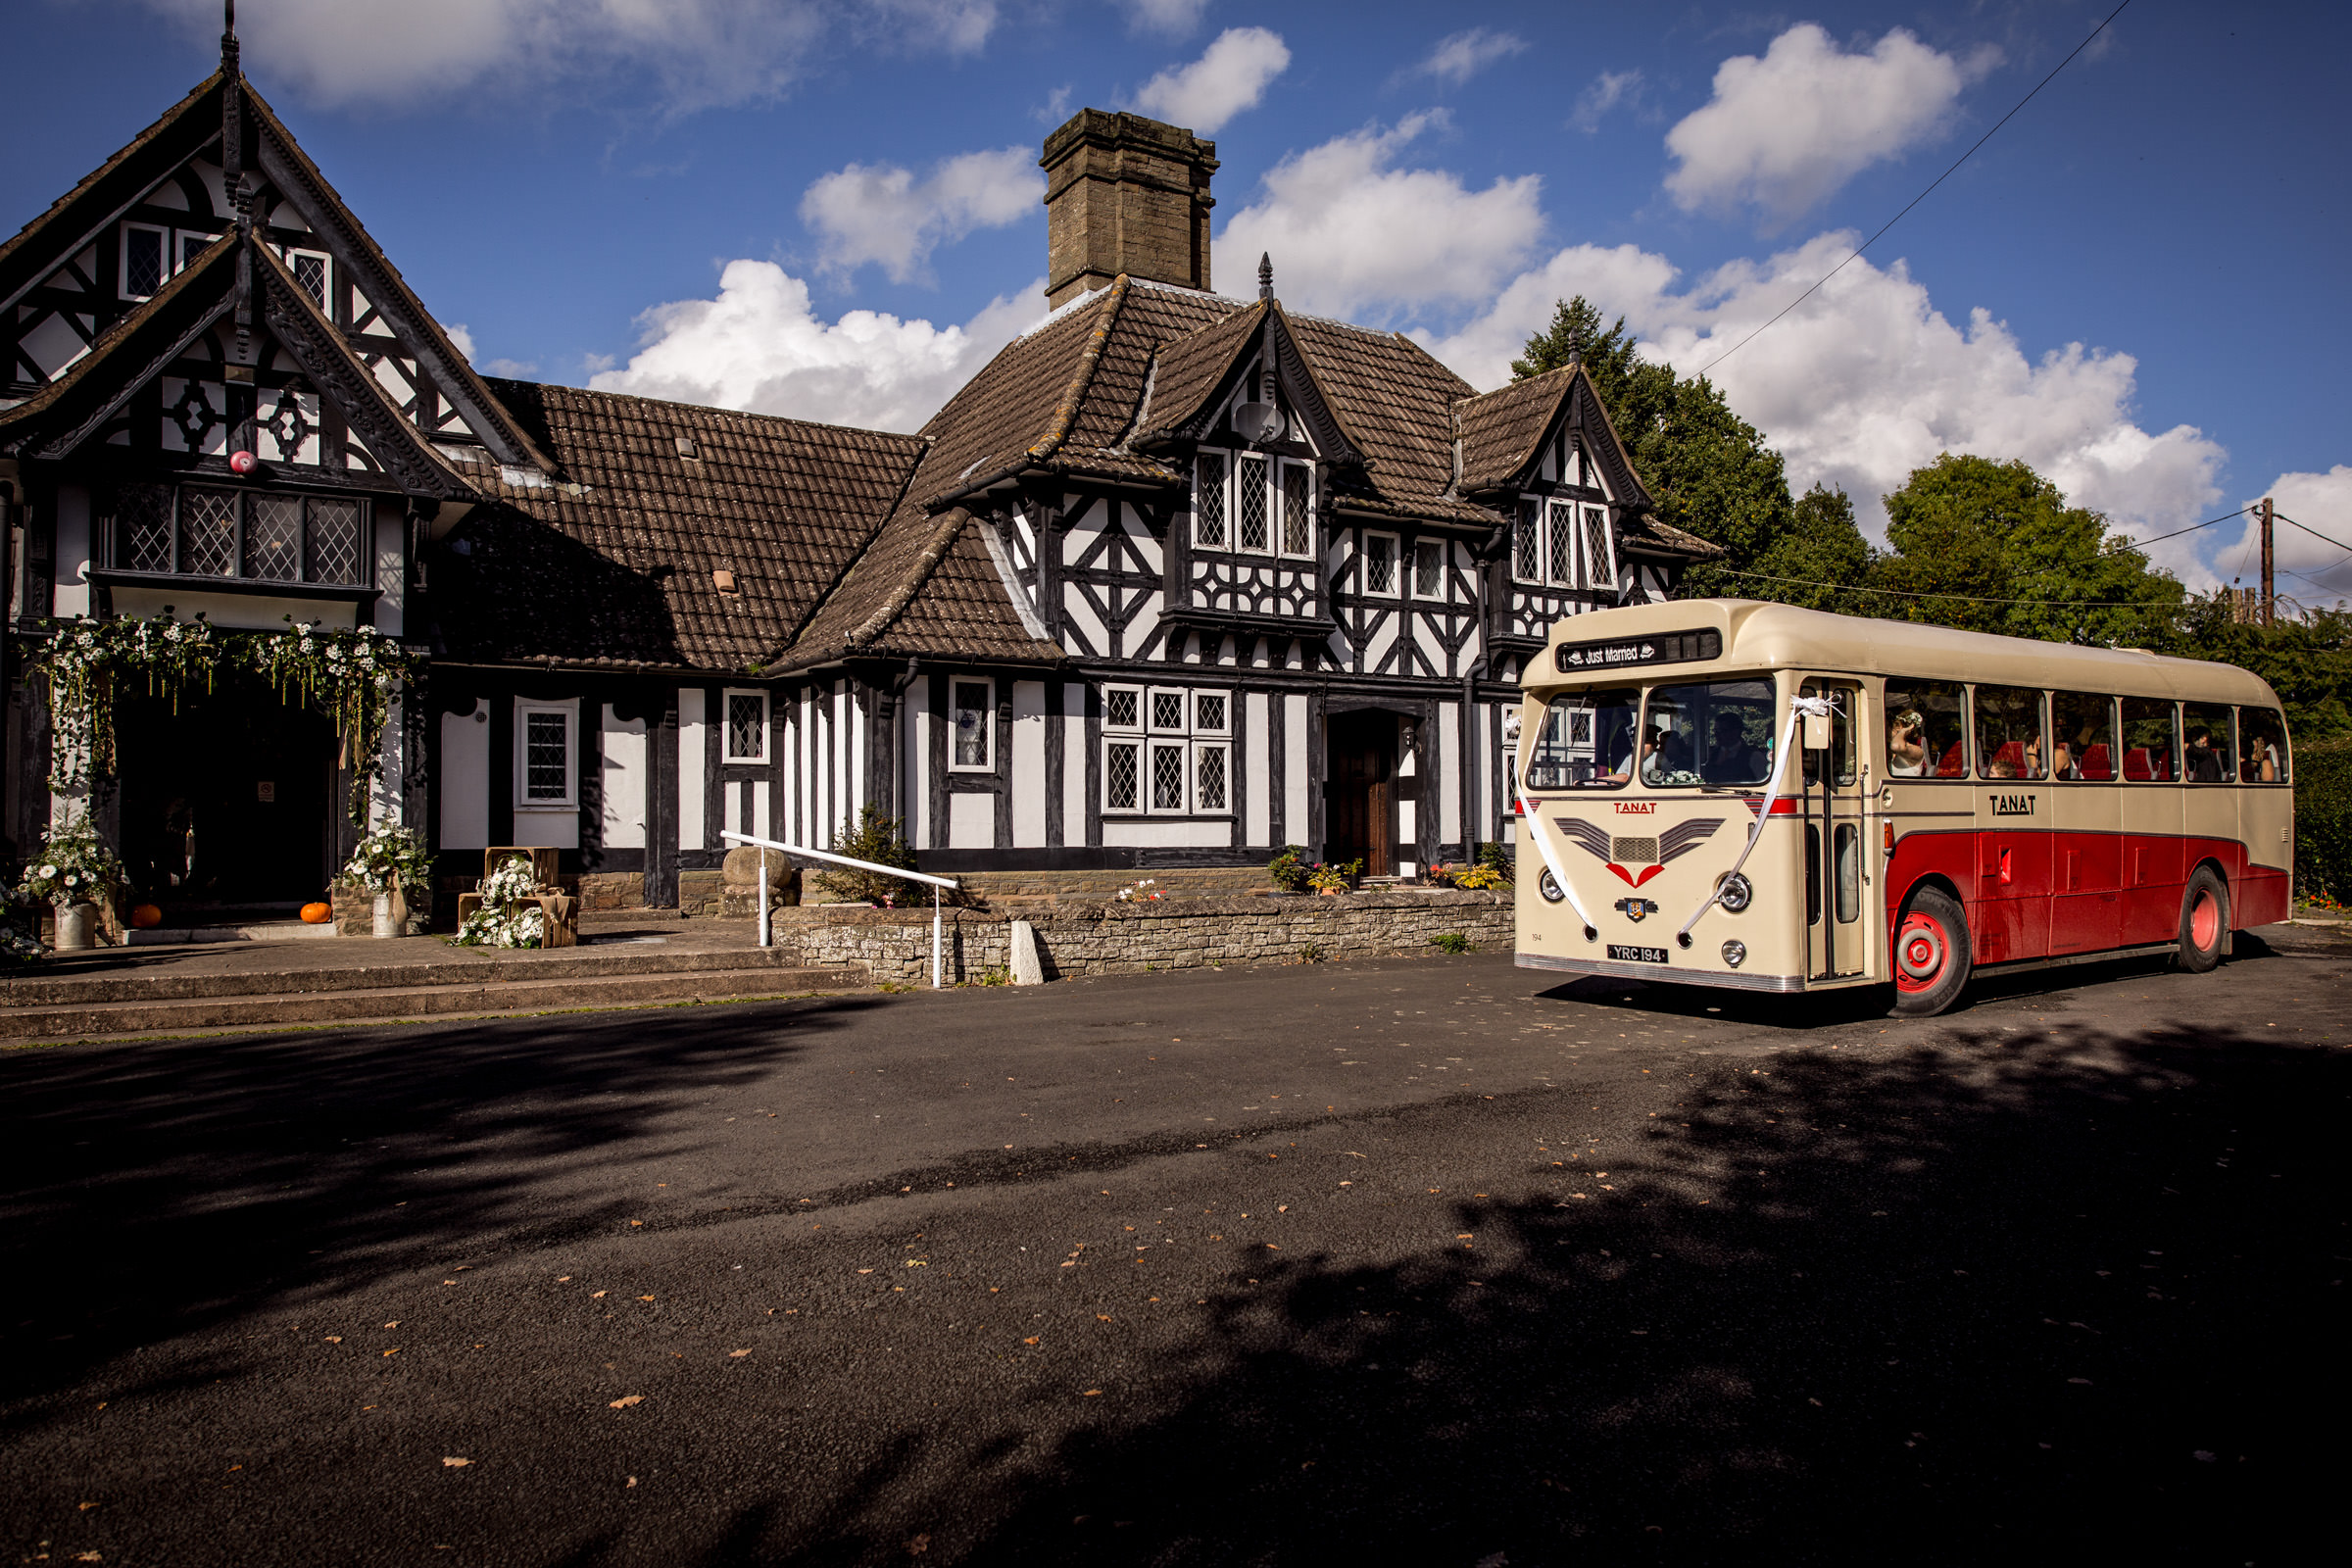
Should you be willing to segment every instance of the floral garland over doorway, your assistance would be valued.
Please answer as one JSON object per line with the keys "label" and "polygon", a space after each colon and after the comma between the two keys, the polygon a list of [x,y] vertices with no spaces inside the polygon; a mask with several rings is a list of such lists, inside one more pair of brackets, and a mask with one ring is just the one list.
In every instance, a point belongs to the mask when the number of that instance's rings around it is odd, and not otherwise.
{"label": "floral garland over doorway", "polygon": [[167,615],[148,618],[73,618],[29,654],[27,664],[45,674],[52,726],[50,789],[56,794],[74,794],[115,770],[114,699],[138,684],[174,702],[199,684],[209,693],[219,668],[247,669],[266,677],[282,701],[312,705],[332,719],[353,778],[347,810],[353,822],[365,823],[369,794],[381,771],[381,742],[392,703],[418,680],[426,658],[367,626],[350,631],[296,625],[283,632],[222,632],[201,617],[185,622]]}

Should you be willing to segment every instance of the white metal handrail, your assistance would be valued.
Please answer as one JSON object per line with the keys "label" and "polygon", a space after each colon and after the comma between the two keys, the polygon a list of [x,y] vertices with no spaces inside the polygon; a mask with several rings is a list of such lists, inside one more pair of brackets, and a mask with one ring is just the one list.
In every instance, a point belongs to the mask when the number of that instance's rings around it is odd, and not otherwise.
{"label": "white metal handrail", "polygon": [[955,880],[737,832],[724,829],[720,838],[760,849],[759,937],[760,948],[773,946],[766,875],[766,853],[771,850],[790,856],[798,856],[870,871],[902,879],[931,885],[934,890],[933,954],[933,989],[944,988],[944,942],[940,890],[958,890],[959,884]]}

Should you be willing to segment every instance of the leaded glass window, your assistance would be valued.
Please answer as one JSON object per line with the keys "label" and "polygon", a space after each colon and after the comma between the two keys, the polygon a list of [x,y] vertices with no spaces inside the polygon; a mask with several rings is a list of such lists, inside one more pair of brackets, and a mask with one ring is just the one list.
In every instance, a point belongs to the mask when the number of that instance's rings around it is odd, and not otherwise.
{"label": "leaded glass window", "polygon": [[1203,812],[1223,811],[1228,808],[1227,779],[1229,749],[1223,745],[1198,747],[1196,751],[1196,788],[1197,809]]}
{"label": "leaded glass window", "polygon": [[1282,468],[1282,550],[1285,555],[1305,556],[1311,552],[1311,470],[1302,463],[1285,463]]}
{"label": "leaded glass window", "polygon": [[1196,498],[1195,502],[1196,543],[1202,548],[1223,549],[1227,545],[1226,459],[1223,453],[1203,452],[1196,458]]}
{"label": "leaded glass window", "polygon": [[1105,808],[1109,810],[1133,810],[1139,808],[1139,756],[1142,748],[1138,742],[1109,742],[1105,748],[1103,783]]}
{"label": "leaded glass window", "polygon": [[1396,540],[1392,535],[1367,533],[1362,538],[1362,592],[1369,595],[1393,595],[1396,589]]}
{"label": "leaded glass window", "polygon": [[1262,457],[1245,455],[1240,459],[1237,473],[1238,549],[1262,552],[1269,548],[1269,529],[1266,462]]}
{"label": "leaded glass window", "polygon": [[1521,581],[1538,582],[1543,579],[1541,546],[1537,503],[1523,499],[1519,506],[1514,534],[1513,575]]}
{"label": "leaded glass window", "polygon": [[1587,587],[1602,590],[1614,590],[1616,582],[1607,513],[1602,507],[1583,507],[1585,578]]}
{"label": "leaded glass window", "polygon": [[166,239],[162,229],[126,224],[122,236],[122,296],[129,299],[145,299],[157,292],[164,282],[166,264]]}
{"label": "leaded glass window", "polygon": [[117,564],[134,571],[169,572],[172,568],[172,491],[164,486],[129,486],[119,492],[116,504]]}
{"label": "leaded glass window", "polygon": [[1562,585],[1573,585],[1574,538],[1577,510],[1573,505],[1554,502],[1548,508],[1548,543],[1549,555],[1547,581]]}
{"label": "leaded glass window", "polygon": [[266,495],[248,496],[246,575],[263,580],[295,582],[301,578],[303,558],[303,502],[297,497]]}
{"label": "leaded glass window", "polygon": [[569,800],[569,713],[561,710],[524,710],[524,799],[530,802],[561,804]]}
{"label": "leaded glass window", "polygon": [[758,762],[766,760],[767,703],[764,694],[757,692],[729,692],[726,696],[725,760],[739,762]]}
{"label": "leaded glass window", "polygon": [[322,310],[326,307],[327,292],[327,260],[324,256],[302,252],[293,252],[288,258],[290,269],[297,282]]}
{"label": "leaded glass window", "polygon": [[953,681],[953,766],[959,769],[986,770],[993,766],[991,710],[992,685],[986,681]]}
{"label": "leaded glass window", "polygon": [[1185,747],[1178,744],[1162,744],[1152,747],[1152,791],[1153,811],[1180,812],[1185,809]]}
{"label": "leaded glass window", "polygon": [[354,501],[315,499],[308,502],[311,569],[310,580],[324,583],[356,584],[361,581],[360,508]]}
{"label": "leaded glass window", "polygon": [[238,497],[236,493],[190,487],[181,492],[178,571],[188,574],[216,576],[235,575]]}
{"label": "leaded glass window", "polygon": [[1208,733],[1222,733],[1228,729],[1228,697],[1223,693],[1200,693],[1196,698],[1196,729]]}
{"label": "leaded glass window", "polygon": [[1185,728],[1183,692],[1156,691],[1152,694],[1152,727],[1158,731],[1181,731]]}
{"label": "leaded glass window", "polygon": [[1415,543],[1413,558],[1413,592],[1416,598],[1436,600],[1445,598],[1444,564],[1445,547],[1441,541],[1421,540]]}
{"label": "leaded glass window", "polygon": [[1106,689],[1104,697],[1104,723],[1107,728],[1134,728],[1140,726],[1140,710],[1141,694],[1136,689],[1115,687]]}

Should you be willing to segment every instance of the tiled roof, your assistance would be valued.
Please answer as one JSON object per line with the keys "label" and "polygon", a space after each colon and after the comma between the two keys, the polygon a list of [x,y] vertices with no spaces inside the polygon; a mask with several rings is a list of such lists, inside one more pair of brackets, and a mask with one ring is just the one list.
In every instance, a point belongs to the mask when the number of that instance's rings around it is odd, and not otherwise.
{"label": "tiled roof", "polygon": [[1157,352],[1149,408],[1140,415],[1151,426],[1138,437],[1177,429],[1194,417],[1221,384],[1233,362],[1245,352],[1263,321],[1269,306],[1262,301],[1165,343]]}
{"label": "tiled roof", "polygon": [[[490,388],[561,468],[564,482],[544,482],[536,472],[480,466],[468,473],[489,504],[456,531],[469,555],[445,545],[432,565],[439,641],[451,659],[498,662],[537,659],[743,669],[771,662],[890,515],[924,446],[920,438],[527,382],[493,380]],[[712,572],[731,571],[736,591],[719,592]]]}
{"label": "tiled roof", "polygon": [[1473,390],[1410,339],[1306,316],[1288,316],[1287,319],[1333,413],[1366,458],[1369,493],[1340,493],[1337,504],[1437,518],[1494,521],[1493,514],[1446,498],[1453,479],[1451,406]]}
{"label": "tiled roof", "polygon": [[1464,398],[1454,406],[1461,450],[1460,493],[1474,495],[1501,487],[1529,466],[1541,441],[1573,389],[1576,371],[1570,367],[1510,383],[1491,393]]}

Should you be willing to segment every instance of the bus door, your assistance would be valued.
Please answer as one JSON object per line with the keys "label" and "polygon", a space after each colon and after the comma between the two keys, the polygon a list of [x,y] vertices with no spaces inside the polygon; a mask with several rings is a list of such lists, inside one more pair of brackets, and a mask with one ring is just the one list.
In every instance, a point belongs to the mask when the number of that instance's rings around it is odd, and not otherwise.
{"label": "bus door", "polygon": [[1870,921],[1865,919],[1864,792],[1858,751],[1860,690],[1853,682],[1806,679],[1798,690],[1801,697],[1830,697],[1834,711],[1826,721],[1808,721],[1797,727],[1802,785],[1799,803],[1805,853],[1808,979],[1827,980],[1858,976],[1868,972]]}

